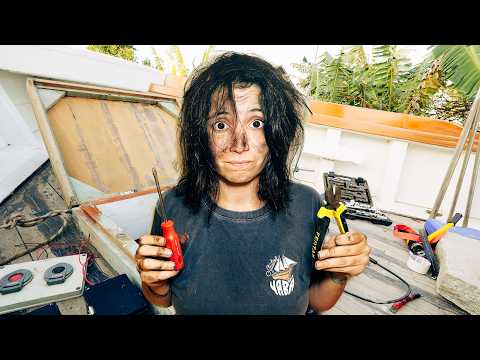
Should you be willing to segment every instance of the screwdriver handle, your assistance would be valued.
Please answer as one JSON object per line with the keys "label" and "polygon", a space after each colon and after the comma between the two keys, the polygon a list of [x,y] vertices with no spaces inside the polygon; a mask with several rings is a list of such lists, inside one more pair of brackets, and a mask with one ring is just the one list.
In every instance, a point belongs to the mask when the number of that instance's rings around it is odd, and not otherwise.
{"label": "screwdriver handle", "polygon": [[163,222],[162,221],[161,225],[163,236],[166,241],[166,247],[172,251],[172,256],[171,254],[170,260],[175,263],[175,270],[177,271],[182,269],[184,265],[183,258],[182,250],[181,248],[180,239],[175,229],[173,220],[167,220]]}

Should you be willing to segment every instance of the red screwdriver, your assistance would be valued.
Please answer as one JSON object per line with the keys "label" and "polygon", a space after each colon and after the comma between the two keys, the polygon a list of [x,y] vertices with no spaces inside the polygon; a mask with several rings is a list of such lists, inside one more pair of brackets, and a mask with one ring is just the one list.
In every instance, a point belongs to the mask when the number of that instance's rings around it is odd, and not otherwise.
{"label": "red screwdriver", "polygon": [[169,259],[175,263],[175,270],[181,270],[184,264],[183,259],[182,251],[179,237],[175,229],[173,220],[168,220],[167,217],[163,198],[158,181],[156,169],[154,167],[152,170],[156,185],[158,194],[159,195],[161,215],[163,221],[161,222],[162,234],[166,241],[166,247],[172,251],[172,257]]}

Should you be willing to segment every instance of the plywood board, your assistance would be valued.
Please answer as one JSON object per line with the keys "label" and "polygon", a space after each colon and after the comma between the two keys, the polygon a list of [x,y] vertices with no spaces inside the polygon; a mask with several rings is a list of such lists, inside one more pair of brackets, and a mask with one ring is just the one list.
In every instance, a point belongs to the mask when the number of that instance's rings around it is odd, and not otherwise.
{"label": "plywood board", "polygon": [[[176,136],[176,119],[168,112],[155,105],[147,104],[67,96],[63,98],[47,112],[51,128],[63,158],[63,162],[68,175],[106,194],[141,190],[154,186],[154,180],[151,172],[154,165],[158,171],[160,184],[176,182],[177,174],[175,164],[177,151]],[[80,201],[96,198],[98,194],[93,194],[90,198],[79,198]]]}

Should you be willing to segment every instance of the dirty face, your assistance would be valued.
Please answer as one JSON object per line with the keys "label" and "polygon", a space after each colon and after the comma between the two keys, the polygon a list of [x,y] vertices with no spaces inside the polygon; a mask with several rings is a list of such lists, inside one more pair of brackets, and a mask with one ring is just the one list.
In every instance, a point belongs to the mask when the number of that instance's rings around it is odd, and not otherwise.
{"label": "dirty face", "polygon": [[214,95],[208,123],[210,148],[214,158],[217,172],[223,181],[233,184],[245,184],[257,179],[264,168],[269,150],[264,136],[264,117],[260,103],[261,90],[256,84],[246,87],[234,87],[233,92],[235,104],[229,101],[222,101],[222,94],[218,93]]}

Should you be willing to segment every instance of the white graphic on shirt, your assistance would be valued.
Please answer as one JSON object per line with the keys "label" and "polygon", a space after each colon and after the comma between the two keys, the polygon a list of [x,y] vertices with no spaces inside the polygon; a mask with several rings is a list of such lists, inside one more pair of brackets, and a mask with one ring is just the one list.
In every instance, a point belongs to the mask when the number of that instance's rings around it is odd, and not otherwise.
{"label": "white graphic on shirt", "polygon": [[270,282],[270,286],[276,295],[285,296],[291,294],[294,288],[295,283],[293,275],[294,266],[298,263],[294,261],[282,255],[283,256],[276,256],[272,259],[266,267],[266,276],[273,278]]}

